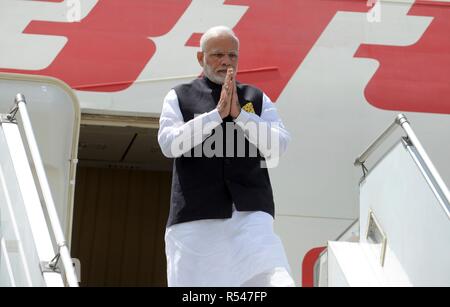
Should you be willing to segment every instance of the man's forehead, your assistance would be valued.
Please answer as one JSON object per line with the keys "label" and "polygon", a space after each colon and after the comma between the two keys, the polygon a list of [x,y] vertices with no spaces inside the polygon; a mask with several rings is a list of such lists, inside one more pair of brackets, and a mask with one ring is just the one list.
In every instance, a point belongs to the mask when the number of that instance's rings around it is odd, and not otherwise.
{"label": "man's forehead", "polygon": [[224,48],[210,48],[208,51],[208,52],[213,53],[238,53],[238,50],[235,48],[228,49]]}
{"label": "man's forehead", "polygon": [[216,36],[210,38],[206,43],[206,47],[211,50],[213,49],[217,49],[224,48],[226,44],[228,48],[236,50],[238,49],[238,42],[236,41],[234,37],[227,35],[222,35],[224,34]]}

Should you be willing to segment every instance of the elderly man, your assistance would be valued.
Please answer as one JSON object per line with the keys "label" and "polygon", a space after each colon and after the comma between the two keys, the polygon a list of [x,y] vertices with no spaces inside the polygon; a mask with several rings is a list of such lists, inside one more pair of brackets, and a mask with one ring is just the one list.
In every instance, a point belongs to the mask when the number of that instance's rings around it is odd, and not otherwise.
{"label": "elderly man", "polygon": [[[239,40],[231,29],[221,26],[209,29],[201,38],[201,50],[197,54],[197,59],[203,70],[203,77],[174,88],[166,96],[161,114],[158,141],[165,156],[174,158],[170,212],[165,237],[166,247],[168,286],[294,286],[286,256],[281,241],[273,231],[274,205],[272,190],[268,172],[264,166],[265,158],[275,158],[285,151],[290,138],[282,123],[272,102],[262,91],[252,86],[236,82],[239,51]],[[271,143],[279,146],[266,146],[270,135]],[[240,135],[243,141],[238,141]]]}

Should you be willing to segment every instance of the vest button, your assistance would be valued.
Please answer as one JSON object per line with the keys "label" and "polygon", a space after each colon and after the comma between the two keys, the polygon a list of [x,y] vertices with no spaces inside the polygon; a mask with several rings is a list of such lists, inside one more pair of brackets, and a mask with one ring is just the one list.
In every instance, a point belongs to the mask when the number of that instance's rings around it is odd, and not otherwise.
{"label": "vest button", "polygon": [[229,165],[227,166],[231,165],[231,160],[229,159],[225,159],[224,161],[225,165]]}

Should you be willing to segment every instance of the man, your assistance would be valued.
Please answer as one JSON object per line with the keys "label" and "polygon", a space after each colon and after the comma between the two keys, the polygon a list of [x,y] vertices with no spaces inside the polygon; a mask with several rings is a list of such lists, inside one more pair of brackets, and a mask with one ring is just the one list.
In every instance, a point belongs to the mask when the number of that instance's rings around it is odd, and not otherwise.
{"label": "man", "polygon": [[[168,286],[294,286],[281,240],[273,233],[274,202],[268,171],[264,167],[265,158],[277,158],[286,148],[290,138],[277,114],[276,108],[265,94],[257,88],[236,82],[239,50],[239,40],[231,29],[220,26],[209,29],[201,38],[201,50],[197,54],[198,63],[202,66],[204,76],[188,84],[183,84],[172,89],[165,98],[161,115],[158,141],[165,156],[174,158],[171,201],[171,206],[165,237],[166,247]],[[279,146],[266,146],[270,134],[271,143]],[[238,142],[241,135],[243,142]]]}

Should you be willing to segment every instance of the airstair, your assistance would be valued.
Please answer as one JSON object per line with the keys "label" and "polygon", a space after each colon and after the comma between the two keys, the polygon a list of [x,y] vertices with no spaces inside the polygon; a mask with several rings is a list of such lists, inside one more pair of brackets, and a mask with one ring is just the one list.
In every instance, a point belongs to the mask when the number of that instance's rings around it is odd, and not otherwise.
{"label": "airstair", "polygon": [[78,286],[78,278],[69,249],[70,242],[65,239],[71,231],[73,193],[78,135],[80,115],[78,103],[70,88],[55,79],[7,74],[0,74],[0,263],[0,287],[11,286],[25,287],[32,286],[47,287]]}
{"label": "airstair", "polygon": [[[404,115],[400,114],[381,136],[355,161],[355,166],[362,166],[363,174],[359,187],[360,212],[359,221],[355,223],[336,240],[328,242],[328,247],[320,256],[315,267],[315,285],[336,287],[349,286],[355,287],[366,286],[450,286],[450,195],[449,191]],[[388,149],[382,157],[369,169],[366,165],[369,158],[400,126],[405,134],[396,139],[395,145]]]}

